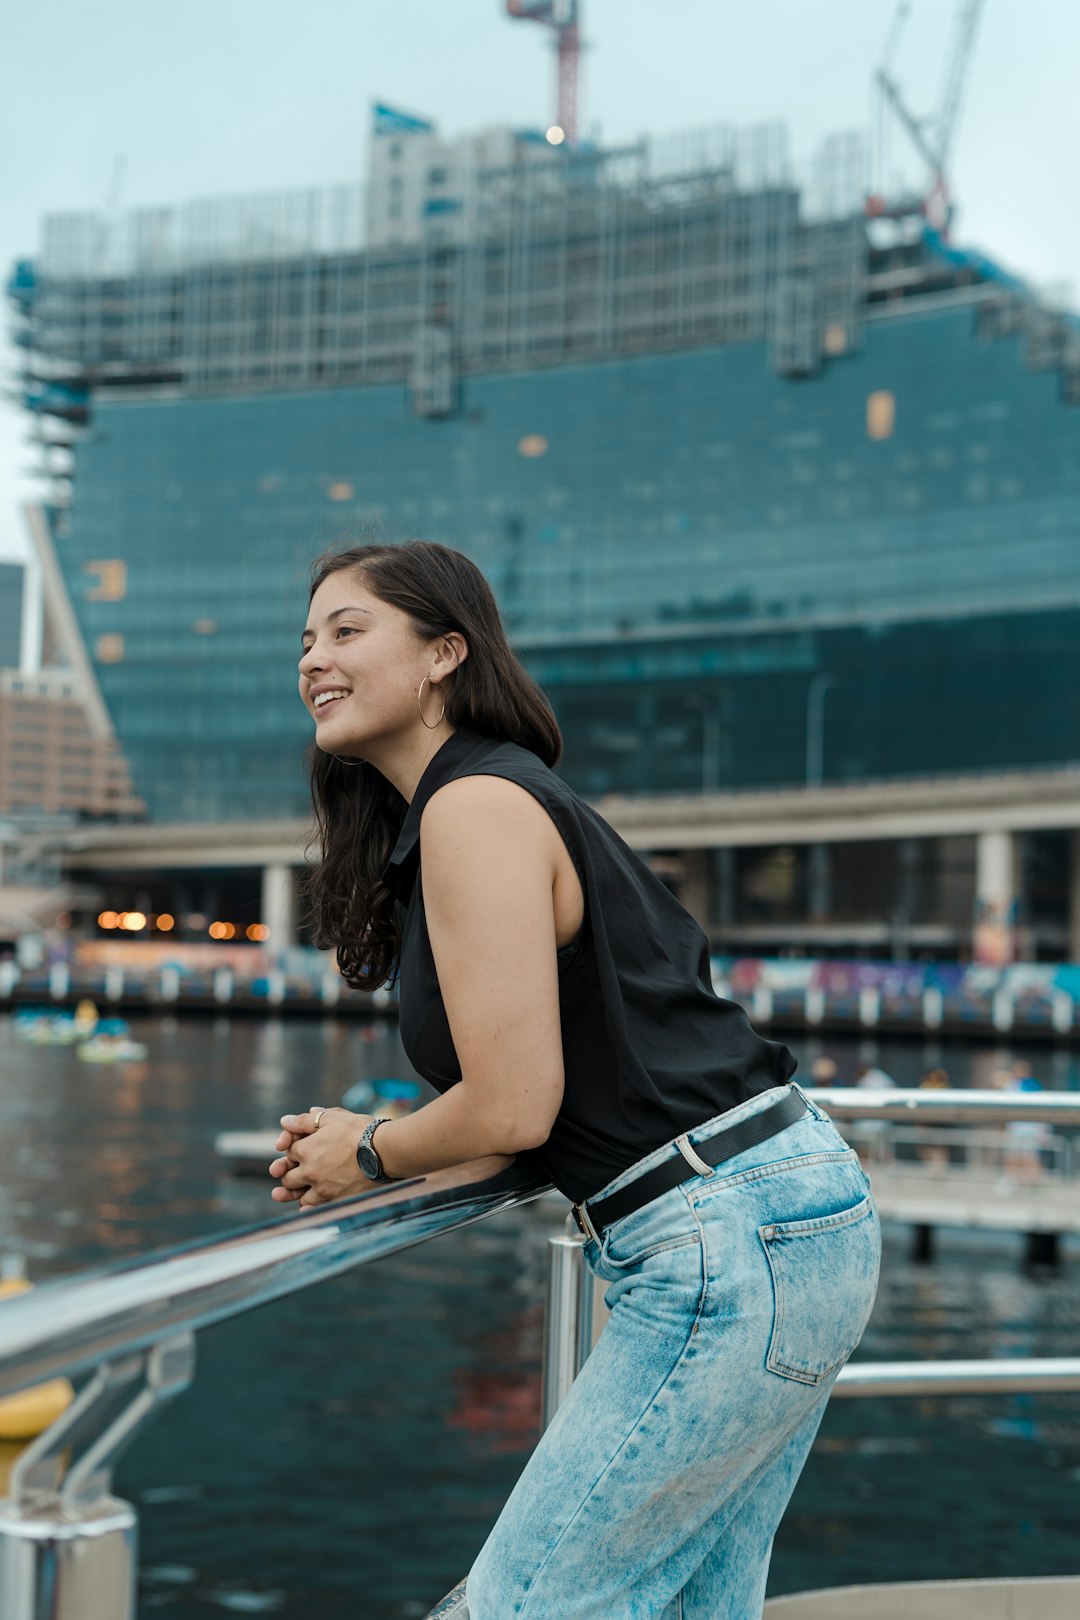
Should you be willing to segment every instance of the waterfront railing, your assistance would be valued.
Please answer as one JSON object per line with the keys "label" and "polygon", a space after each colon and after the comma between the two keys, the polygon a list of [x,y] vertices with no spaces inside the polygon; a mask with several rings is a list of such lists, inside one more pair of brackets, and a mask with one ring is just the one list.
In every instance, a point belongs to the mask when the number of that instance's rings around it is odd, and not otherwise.
{"label": "waterfront railing", "polygon": [[[136,1514],[111,1493],[112,1469],[119,1454],[157,1409],[188,1387],[194,1375],[196,1336],[200,1329],[542,1196],[549,1188],[510,1160],[486,1159],[404,1182],[256,1228],[51,1281],[0,1305],[0,1396],[59,1377],[93,1373],[66,1411],[23,1451],[11,1470],[8,1499],[0,1504],[0,1612],[6,1620],[38,1620],[46,1592],[56,1615],[131,1620],[134,1614]],[[1080,1094],[816,1090],[813,1098],[838,1119],[1047,1124],[1080,1132]],[[1022,1390],[1080,1390],[1080,1357],[1051,1360],[853,1364],[843,1370],[836,1391],[839,1396],[970,1393]],[[549,1420],[595,1342],[602,1311],[597,1284],[582,1259],[582,1239],[566,1232],[550,1240],[544,1363],[544,1419]]]}

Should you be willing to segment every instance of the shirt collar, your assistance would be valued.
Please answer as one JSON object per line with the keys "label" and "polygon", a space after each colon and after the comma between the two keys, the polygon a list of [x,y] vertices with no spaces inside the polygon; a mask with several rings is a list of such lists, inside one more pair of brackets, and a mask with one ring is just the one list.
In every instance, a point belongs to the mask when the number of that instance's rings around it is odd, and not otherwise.
{"label": "shirt collar", "polygon": [[392,893],[402,899],[418,859],[421,816],[426,805],[437,790],[452,778],[458,765],[486,740],[473,732],[459,728],[446,740],[425,767],[408,808],[399,837],[383,873],[383,882]]}

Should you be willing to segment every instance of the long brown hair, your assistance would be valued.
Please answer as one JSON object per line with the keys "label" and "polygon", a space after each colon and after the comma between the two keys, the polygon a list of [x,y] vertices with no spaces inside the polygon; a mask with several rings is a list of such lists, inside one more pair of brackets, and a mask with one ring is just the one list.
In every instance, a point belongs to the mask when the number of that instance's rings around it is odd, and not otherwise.
{"label": "long brown hair", "polygon": [[[399,544],[365,544],[319,557],[314,563],[308,603],[330,574],[346,571],[356,573],[377,598],[407,613],[416,636],[429,640],[458,631],[466,640],[469,655],[439,687],[450,725],[523,746],[552,767],[563,751],[561,735],[552,707],[509,646],[494,596],[481,571],[463,553],[433,542],[413,541]],[[302,882],[315,944],[322,949],[336,948],[339,969],[354,988],[374,990],[391,978],[398,963],[400,937],[392,897],[381,877],[401,830],[407,808],[406,800],[370,763],[344,764],[312,743],[307,757],[315,820],[309,851],[319,855]]]}

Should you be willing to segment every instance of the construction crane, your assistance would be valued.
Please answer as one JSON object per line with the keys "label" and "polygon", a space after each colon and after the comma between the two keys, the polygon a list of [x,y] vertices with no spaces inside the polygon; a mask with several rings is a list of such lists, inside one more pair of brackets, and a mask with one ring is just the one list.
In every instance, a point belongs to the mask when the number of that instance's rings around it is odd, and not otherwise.
{"label": "construction crane", "polygon": [[912,0],[899,0],[883,60],[875,75],[884,107],[891,108],[930,170],[932,179],[928,192],[914,203],[906,202],[890,207],[880,195],[869,198],[867,213],[879,217],[895,217],[920,211],[946,235],[952,212],[948,170],[958,125],[959,113],[984,0],[960,0],[955,23],[953,48],[948,65],[940,109],[936,116],[916,118],[907,107],[899,85],[891,72],[891,63],[911,11]]}
{"label": "construction crane", "polygon": [[513,18],[540,23],[554,32],[557,58],[557,107],[555,121],[546,134],[552,144],[576,144],[578,132],[579,65],[581,52],[580,21],[582,7],[581,0],[506,0],[506,11]]}

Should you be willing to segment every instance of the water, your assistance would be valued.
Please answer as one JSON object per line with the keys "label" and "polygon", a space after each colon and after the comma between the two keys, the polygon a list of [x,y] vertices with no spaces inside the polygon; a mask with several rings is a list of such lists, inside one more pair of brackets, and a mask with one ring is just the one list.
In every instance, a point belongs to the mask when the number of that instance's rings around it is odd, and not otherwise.
{"label": "water", "polygon": [[[464,1572],[534,1444],[538,1429],[542,1273],[551,1217],[535,1206],[484,1223],[201,1334],[195,1385],[145,1431],[119,1465],[116,1488],[139,1505],[141,1525],[140,1619],[201,1620],[220,1615],[305,1613],[321,1620],[404,1620],[421,1615]],[[224,1178],[211,1151],[218,1130],[272,1128],[283,1111],[336,1100],[356,1078],[409,1073],[393,1024],[156,1018],[135,1026],[151,1049],[146,1063],[112,1069],[82,1064],[69,1049],[20,1046],[0,1020],[0,1123],[5,1149],[0,1199],[0,1249],[22,1249],[36,1278],[257,1222],[298,1218],[274,1205],[261,1185]],[[1077,1571],[1075,1529],[1080,1481],[1080,1396],[834,1402],[776,1543],[772,1592],[875,1579]],[[1058,1279],[1035,1281],[1020,1273],[1021,1238],[944,1234],[933,1268],[909,1264],[906,1231],[888,1232],[883,1287],[862,1354],[878,1358],[1076,1354],[1080,1320],[1080,1252]],[[824,1039],[790,1042],[805,1066],[823,1045],[849,1076],[857,1061],[876,1061],[903,1083],[942,1061],[958,1084],[981,1083],[1006,1056],[1026,1057],[1047,1085],[1080,1088],[1080,1055],[1046,1050]]]}

